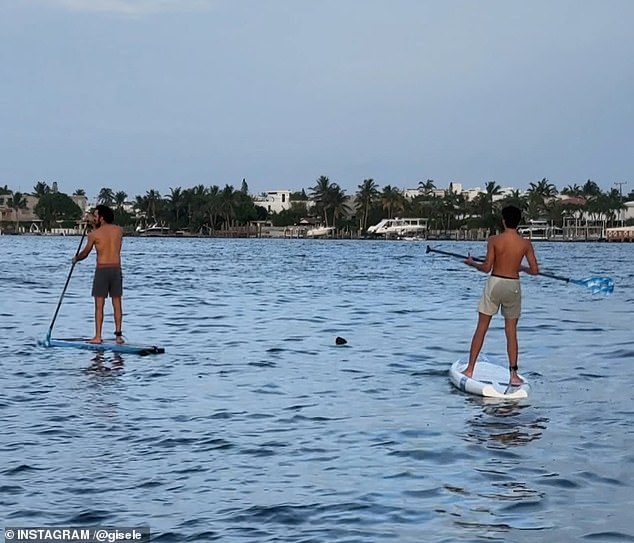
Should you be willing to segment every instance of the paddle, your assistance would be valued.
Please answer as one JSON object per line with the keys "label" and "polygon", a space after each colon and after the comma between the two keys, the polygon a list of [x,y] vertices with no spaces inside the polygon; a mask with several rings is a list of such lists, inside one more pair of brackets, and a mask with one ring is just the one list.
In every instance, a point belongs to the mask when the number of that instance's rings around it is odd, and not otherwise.
{"label": "paddle", "polygon": [[[549,278],[558,280],[586,287],[594,293],[599,293],[609,294],[613,292],[614,288],[614,281],[608,277],[597,276],[581,279],[575,279],[561,276],[545,272],[539,272],[539,275]],[[428,244],[426,251],[426,253],[433,252],[462,259],[468,258],[468,257],[460,254],[431,248]],[[482,262],[482,259],[472,257],[474,261]]]}
{"label": "paddle", "polygon": [[[52,332],[53,327],[59,312],[62,302],[64,296],[70,281],[76,262],[73,262],[68,275],[60,297],[51,323],[46,336],[45,345],[50,345],[50,340]],[[79,253],[84,239],[87,231],[88,223],[86,223],[75,255],[76,257]]]}

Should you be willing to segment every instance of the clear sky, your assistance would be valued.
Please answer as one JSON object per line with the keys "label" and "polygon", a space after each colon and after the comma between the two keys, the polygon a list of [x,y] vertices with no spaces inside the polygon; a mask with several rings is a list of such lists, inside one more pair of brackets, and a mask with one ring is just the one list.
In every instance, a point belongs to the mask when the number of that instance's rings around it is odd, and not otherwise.
{"label": "clear sky", "polygon": [[634,190],[634,0],[0,0],[0,184],[29,193],[37,181],[55,182],[68,194],[81,187],[92,197],[103,187],[126,191],[131,197],[155,189],[166,195],[170,188],[248,183],[250,191],[311,188],[322,174],[352,194],[365,178],[407,189],[432,178],[440,188],[454,181],[469,189],[492,181],[521,189],[545,177],[559,188],[593,179],[605,190],[624,180],[623,192]]}

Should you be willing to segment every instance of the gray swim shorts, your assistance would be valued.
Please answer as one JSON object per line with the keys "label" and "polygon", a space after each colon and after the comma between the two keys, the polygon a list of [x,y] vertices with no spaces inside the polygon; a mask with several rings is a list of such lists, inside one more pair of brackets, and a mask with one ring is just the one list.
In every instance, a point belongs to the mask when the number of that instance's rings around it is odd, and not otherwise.
{"label": "gray swim shorts", "polygon": [[519,318],[521,311],[521,289],[519,279],[504,278],[491,275],[488,279],[478,306],[478,311],[484,314],[494,316],[501,306],[501,314],[506,318]]}
{"label": "gray swim shorts", "polygon": [[95,271],[92,290],[92,297],[122,297],[122,272],[120,266],[109,266],[107,267],[97,267]]}

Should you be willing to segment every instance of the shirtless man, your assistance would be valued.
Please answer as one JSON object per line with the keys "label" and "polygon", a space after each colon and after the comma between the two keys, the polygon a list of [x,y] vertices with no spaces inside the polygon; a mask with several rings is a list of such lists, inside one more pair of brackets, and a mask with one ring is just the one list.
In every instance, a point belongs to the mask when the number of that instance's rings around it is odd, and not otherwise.
{"label": "shirtless man", "polygon": [[117,343],[123,343],[122,331],[122,283],[121,260],[120,256],[122,244],[123,233],[122,228],[113,224],[114,214],[112,209],[104,205],[98,205],[92,215],[95,228],[88,236],[86,244],[83,250],[73,257],[72,263],[84,260],[95,246],[97,255],[97,259],[92,291],[95,302],[95,335],[89,343],[102,343],[102,329],[104,314],[105,297],[111,296],[114,313],[115,329],[115,338]]}
{"label": "shirtless man", "polygon": [[[478,307],[479,316],[477,326],[472,339],[468,365],[462,373],[468,377],[472,377],[477,358],[482,348],[491,319],[497,312],[500,307],[505,320],[505,331],[510,372],[510,385],[517,386],[523,383],[517,373],[518,350],[517,325],[521,310],[521,291],[519,277],[520,270],[536,276],[539,272],[538,265],[531,242],[518,234],[517,227],[521,220],[521,212],[517,207],[509,206],[502,209],[502,219],[504,230],[501,234],[490,237],[488,241],[486,259],[482,262],[476,262],[470,256],[464,262],[484,273],[492,272],[488,279]],[[521,265],[525,256],[529,266]]]}

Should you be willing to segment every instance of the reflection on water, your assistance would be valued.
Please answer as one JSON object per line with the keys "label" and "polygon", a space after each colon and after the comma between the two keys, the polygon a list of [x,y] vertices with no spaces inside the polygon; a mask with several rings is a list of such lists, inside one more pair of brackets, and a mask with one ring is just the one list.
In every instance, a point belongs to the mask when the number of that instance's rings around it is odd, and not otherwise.
{"label": "reflection on water", "polygon": [[[634,430],[631,423],[634,339],[630,324],[634,285],[634,244],[541,244],[536,249],[543,269],[570,275],[611,275],[618,284],[613,296],[597,298],[579,288],[539,277],[523,279],[524,311],[519,327],[522,367],[533,386],[528,400],[510,403],[469,397],[448,383],[449,365],[467,352],[485,277],[456,260],[425,255],[425,243],[402,243],[293,240],[125,239],[125,332],[131,339],[166,347],[166,354],[150,357],[36,347],[48,326],[68,271],[68,256],[76,250],[77,239],[2,236],[0,244],[0,370],[4,375],[0,394],[0,467],[2,512],[17,525],[150,525],[157,541],[292,542],[434,543],[460,541],[626,541],[634,535],[631,520],[634,498]],[[72,337],[91,333],[94,308],[90,295],[92,265],[76,268],[56,324],[56,335]],[[487,333],[486,348],[493,356],[505,351],[504,321],[498,316]],[[484,244],[448,241],[443,247],[463,254],[485,250]],[[337,335],[349,340],[345,347],[335,345]]]}
{"label": "reflection on water", "polygon": [[463,435],[465,441],[483,444],[493,448],[506,448],[516,446],[525,445],[540,438],[547,427],[548,419],[539,414],[537,408],[526,401],[522,402],[508,402],[487,398],[472,397],[468,399],[469,403],[480,406],[480,410],[467,420],[468,432]]}
{"label": "reflection on water", "polygon": [[121,372],[124,368],[124,360],[120,353],[112,353],[105,351],[96,351],[90,360],[90,365],[84,370],[88,373],[99,374],[109,374],[113,372]]}

